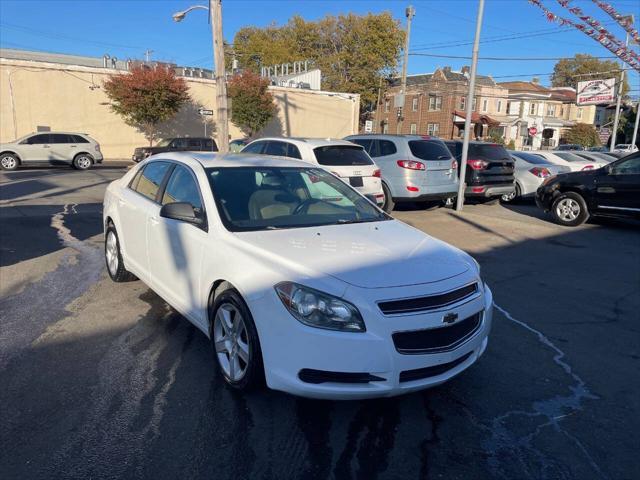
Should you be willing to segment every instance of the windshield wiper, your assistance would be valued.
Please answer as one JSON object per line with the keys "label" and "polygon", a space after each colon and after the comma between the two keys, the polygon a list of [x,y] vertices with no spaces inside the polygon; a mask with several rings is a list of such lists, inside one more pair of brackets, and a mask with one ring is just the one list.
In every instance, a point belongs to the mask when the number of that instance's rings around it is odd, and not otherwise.
{"label": "windshield wiper", "polygon": [[373,218],[369,219],[349,219],[351,220],[345,219],[338,219],[337,222],[339,224],[346,224],[363,223],[374,222],[383,220],[383,218]]}

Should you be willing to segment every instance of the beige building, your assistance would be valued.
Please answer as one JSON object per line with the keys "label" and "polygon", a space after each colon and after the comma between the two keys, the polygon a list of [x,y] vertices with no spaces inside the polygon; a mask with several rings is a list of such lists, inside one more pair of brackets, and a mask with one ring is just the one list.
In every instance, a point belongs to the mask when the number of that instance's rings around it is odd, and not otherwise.
{"label": "beige building", "polygon": [[[129,159],[135,146],[143,146],[148,143],[142,134],[111,111],[101,83],[110,75],[125,73],[129,63],[110,58],[95,58],[4,49],[0,49],[0,143],[9,141],[38,130],[53,130],[74,131],[88,134],[100,143],[105,159]],[[340,138],[358,132],[360,95],[270,86],[278,108],[278,113],[261,135],[273,135]],[[202,136],[206,131],[210,136],[213,124],[205,125],[212,117],[199,116],[199,108],[215,110],[216,84],[203,70],[178,67],[175,72],[184,76],[189,86],[192,100],[175,118],[160,127],[162,136]],[[232,139],[246,136],[234,125],[230,124],[230,134]]]}

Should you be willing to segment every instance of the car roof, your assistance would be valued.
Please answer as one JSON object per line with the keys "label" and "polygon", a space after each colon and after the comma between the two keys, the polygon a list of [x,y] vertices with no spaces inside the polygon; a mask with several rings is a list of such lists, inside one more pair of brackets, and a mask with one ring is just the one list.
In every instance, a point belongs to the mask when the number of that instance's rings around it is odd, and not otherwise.
{"label": "car roof", "polygon": [[299,167],[310,168],[311,163],[303,161],[284,157],[246,153],[233,153],[221,154],[213,152],[167,152],[149,157],[150,160],[172,160],[182,162],[186,164],[192,164],[194,161],[206,168],[223,167]]}
{"label": "car roof", "polygon": [[344,145],[345,146],[356,146],[355,144],[349,141],[340,139],[324,138],[286,137],[262,137],[253,141],[282,141],[292,143],[297,145],[306,144],[313,148],[317,147],[326,146]]}
{"label": "car roof", "polygon": [[43,132],[45,131],[37,132],[33,132],[29,134],[25,135],[25,137],[28,136],[42,134],[68,134],[75,135],[90,136],[89,134],[80,132],[66,131],[59,131],[55,130],[57,131],[51,131]]}

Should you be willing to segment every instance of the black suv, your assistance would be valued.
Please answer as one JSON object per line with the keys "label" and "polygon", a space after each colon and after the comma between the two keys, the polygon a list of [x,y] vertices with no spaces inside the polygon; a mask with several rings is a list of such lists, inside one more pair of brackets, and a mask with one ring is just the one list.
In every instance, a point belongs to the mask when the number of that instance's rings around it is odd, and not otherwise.
{"label": "black suv", "polygon": [[634,153],[595,170],[590,170],[567,173],[546,179],[536,192],[536,204],[546,212],[550,212],[557,223],[568,226],[576,226],[587,220],[591,215],[598,216],[633,217],[640,218],[640,153]]}
{"label": "black suv", "polygon": [[[465,178],[466,186],[465,197],[498,197],[515,191],[515,182],[514,175],[515,163],[504,147],[498,144],[472,141],[469,145]],[[461,159],[463,142],[459,140],[445,140],[446,145],[460,164]]]}
{"label": "black suv", "polygon": [[133,162],[139,162],[151,155],[164,152],[175,151],[195,151],[218,152],[217,143],[212,138],[196,137],[184,137],[182,138],[167,138],[160,141],[156,146],[150,147],[141,147],[135,148],[132,158]]}

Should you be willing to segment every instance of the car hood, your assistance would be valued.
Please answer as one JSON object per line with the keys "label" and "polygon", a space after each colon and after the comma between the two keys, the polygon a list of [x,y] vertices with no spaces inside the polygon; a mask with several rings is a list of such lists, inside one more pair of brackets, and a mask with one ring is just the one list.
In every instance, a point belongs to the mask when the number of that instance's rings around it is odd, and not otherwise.
{"label": "car hood", "polygon": [[438,282],[464,273],[474,266],[474,260],[467,254],[414,228],[396,220],[380,222],[236,233],[237,240],[256,256],[306,271],[310,270],[316,275],[333,277],[354,286],[366,288],[386,288]]}

